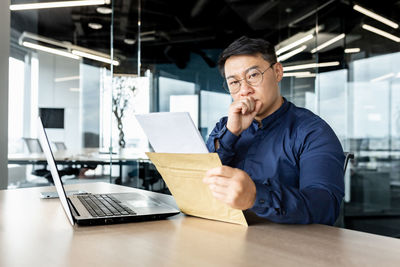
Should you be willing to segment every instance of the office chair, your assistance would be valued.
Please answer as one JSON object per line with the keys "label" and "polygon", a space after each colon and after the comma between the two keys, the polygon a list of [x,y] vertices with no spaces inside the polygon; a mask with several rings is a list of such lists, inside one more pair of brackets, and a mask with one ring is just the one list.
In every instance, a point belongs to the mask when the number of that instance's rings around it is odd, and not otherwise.
{"label": "office chair", "polygon": [[[338,217],[334,224],[334,226],[343,228],[344,226],[344,203],[343,199],[342,199],[340,207],[340,212]],[[345,175],[348,163],[350,159],[354,159],[354,154],[349,152],[344,152],[345,158],[344,167],[343,172],[344,170],[344,175]]]}
{"label": "office chair", "polygon": [[55,141],[57,142],[53,142],[58,152],[59,151],[66,151],[67,149],[67,148],[64,142],[60,141]]}
{"label": "office chair", "polygon": [[[43,153],[43,150],[38,139],[36,138],[23,138],[24,141],[27,146],[29,153],[33,154],[34,153]],[[48,180],[49,183],[54,184],[54,182],[51,173],[47,168],[47,164],[43,164],[45,165],[40,169],[33,169],[31,173],[33,175],[43,177]],[[73,167],[68,167],[66,168],[61,169],[63,170],[59,170],[60,177],[64,176],[65,175],[73,175],[78,176],[80,171],[80,169],[72,168]],[[33,166],[35,166],[34,163]]]}
{"label": "office chair", "polygon": [[[65,164],[61,170],[59,170],[60,176],[66,175],[70,175],[79,176],[82,168],[66,165]],[[67,151],[67,148],[64,142],[62,141],[55,141],[53,143],[58,151]]]}
{"label": "office chair", "polygon": [[[30,154],[39,153],[43,153],[43,150],[38,139],[36,138],[23,138],[24,141],[27,147]],[[51,171],[47,170],[47,164],[45,164],[39,169],[35,169],[36,164],[32,164],[33,168],[31,174],[36,176],[47,177],[45,176],[51,173],[49,172]]]}
{"label": "office chair", "polygon": [[[143,180],[142,186],[143,186],[145,190],[148,190],[153,191],[153,185],[159,181],[163,181],[161,176],[153,164],[149,162],[141,162],[139,165],[138,178]],[[163,189],[159,190],[162,191]]]}

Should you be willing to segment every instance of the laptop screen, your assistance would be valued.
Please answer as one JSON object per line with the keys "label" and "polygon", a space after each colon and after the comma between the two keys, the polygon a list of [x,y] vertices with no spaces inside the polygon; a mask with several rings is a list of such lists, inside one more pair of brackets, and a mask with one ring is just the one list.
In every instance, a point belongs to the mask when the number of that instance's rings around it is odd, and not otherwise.
{"label": "laptop screen", "polygon": [[45,131],[40,117],[38,117],[38,128],[39,140],[47,160],[48,166],[49,164],[50,169],[58,195],[61,202],[64,210],[66,214],[72,225],[74,225],[74,222],[71,211],[62,182],[59,175],[58,171],[50,145]]}

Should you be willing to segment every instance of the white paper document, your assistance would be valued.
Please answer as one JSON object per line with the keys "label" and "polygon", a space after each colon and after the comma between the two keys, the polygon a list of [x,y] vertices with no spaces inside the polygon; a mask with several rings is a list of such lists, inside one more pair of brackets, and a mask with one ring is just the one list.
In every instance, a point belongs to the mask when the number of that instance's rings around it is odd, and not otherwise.
{"label": "white paper document", "polygon": [[195,126],[188,112],[157,112],[159,113],[139,114],[135,115],[135,116],[148,138],[155,152],[160,153],[208,153],[208,150],[198,130]]}

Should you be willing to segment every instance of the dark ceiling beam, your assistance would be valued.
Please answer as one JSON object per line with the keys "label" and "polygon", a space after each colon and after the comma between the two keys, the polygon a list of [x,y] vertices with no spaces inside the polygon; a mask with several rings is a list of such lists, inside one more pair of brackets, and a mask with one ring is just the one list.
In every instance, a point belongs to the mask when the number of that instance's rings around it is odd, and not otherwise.
{"label": "dark ceiling beam", "polygon": [[291,27],[293,27],[300,22],[315,14],[319,11],[332,3],[336,1],[337,0],[330,0],[328,1],[314,9],[307,13],[301,16],[290,23],[289,24],[288,26]]}
{"label": "dark ceiling beam", "polygon": [[190,17],[194,18],[200,15],[204,10],[206,6],[210,1],[211,0],[198,0],[193,7],[191,11]]}
{"label": "dark ceiling beam", "polygon": [[188,45],[193,45],[193,43],[202,42],[206,41],[215,40],[215,36],[205,36],[201,37],[194,37],[190,38],[186,37],[184,38],[179,38],[171,39],[170,41],[152,42],[146,43],[146,46],[161,46],[175,44],[181,44],[185,43]]}
{"label": "dark ceiling beam", "polygon": [[250,25],[254,24],[255,23],[262,17],[278,4],[280,2],[277,0],[270,0],[261,5],[256,9],[254,9],[254,12],[248,16],[247,21]]}

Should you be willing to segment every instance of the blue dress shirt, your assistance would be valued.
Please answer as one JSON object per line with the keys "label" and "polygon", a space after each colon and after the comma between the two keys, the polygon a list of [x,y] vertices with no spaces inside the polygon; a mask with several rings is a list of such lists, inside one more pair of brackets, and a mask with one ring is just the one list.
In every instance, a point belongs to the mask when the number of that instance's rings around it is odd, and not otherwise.
{"label": "blue dress shirt", "polygon": [[[344,195],[344,178],[343,169],[345,157],[340,143],[336,135],[327,123],[309,110],[297,107],[284,98],[284,102],[278,110],[261,121],[261,127],[256,121],[238,137],[226,129],[227,117],[221,119],[211,133],[207,142],[207,146],[210,152],[217,152],[223,164],[244,170],[252,179],[256,187],[256,200],[251,210],[261,217],[280,223],[292,223],[307,224],[312,223],[333,224],[338,216],[342,199]],[[219,143],[219,149],[215,149],[215,138]]]}

